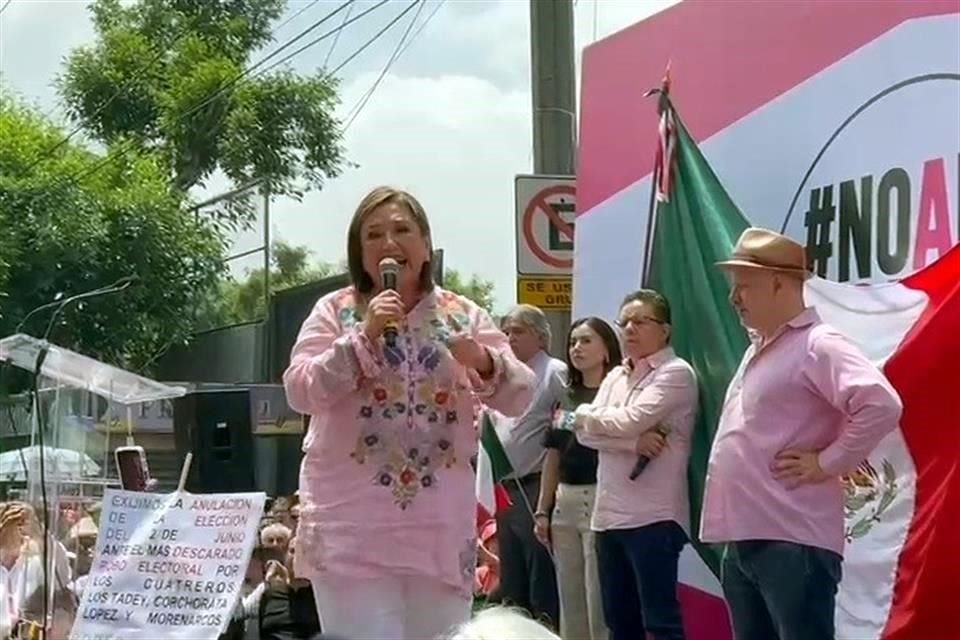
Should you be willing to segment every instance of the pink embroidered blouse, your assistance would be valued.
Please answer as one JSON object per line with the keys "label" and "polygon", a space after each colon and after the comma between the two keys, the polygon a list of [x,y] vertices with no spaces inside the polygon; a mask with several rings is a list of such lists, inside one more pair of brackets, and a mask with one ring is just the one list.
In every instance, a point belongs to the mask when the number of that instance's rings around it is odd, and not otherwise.
{"label": "pink embroidered blouse", "polygon": [[[311,416],[300,474],[301,511],[295,569],[299,577],[318,578],[325,574],[374,579],[387,575],[410,575],[434,578],[470,596],[476,563],[475,476],[470,462],[478,447],[474,416],[476,399],[510,416],[524,412],[532,397],[534,374],[513,355],[507,340],[481,308],[465,298],[436,287],[407,314],[394,349],[366,338],[353,288],[343,289],[321,298],[303,325],[283,379],[291,408]],[[489,350],[494,363],[494,374],[486,381],[457,362],[446,347],[448,338],[457,334],[468,334]]]}

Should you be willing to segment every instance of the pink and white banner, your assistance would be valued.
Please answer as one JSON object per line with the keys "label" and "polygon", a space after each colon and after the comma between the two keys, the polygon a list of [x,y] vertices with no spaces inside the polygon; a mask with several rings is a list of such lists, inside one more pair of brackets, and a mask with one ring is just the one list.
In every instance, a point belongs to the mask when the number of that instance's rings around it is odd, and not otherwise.
{"label": "pink and white banner", "polygon": [[[950,249],[960,241],[960,0],[760,2],[752,0],[688,0],[587,48],[583,63],[577,224],[574,248],[574,316],[595,315],[612,318],[623,293],[639,285],[658,126],[655,100],[642,98],[644,91],[657,86],[669,61],[672,79],[671,95],[693,137],[735,201],[754,225],[781,230],[807,245],[819,276],[808,290],[809,300],[831,321],[858,341],[887,373],[908,403],[901,429],[887,439],[858,473],[848,478],[848,544],[837,614],[838,640],[930,640],[960,637],[960,629],[947,627],[951,593],[957,593],[960,560],[948,536],[960,526],[960,406],[951,403],[949,354],[960,363],[960,314],[956,282],[960,279],[960,251]],[[731,637],[717,581],[690,549],[681,560],[690,640],[719,640]],[[860,288],[852,284],[890,284]]]}

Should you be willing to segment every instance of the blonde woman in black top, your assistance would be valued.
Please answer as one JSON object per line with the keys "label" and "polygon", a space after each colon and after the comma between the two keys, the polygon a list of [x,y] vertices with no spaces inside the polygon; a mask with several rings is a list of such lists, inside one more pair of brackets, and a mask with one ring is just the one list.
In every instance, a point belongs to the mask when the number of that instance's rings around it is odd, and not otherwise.
{"label": "blonde woman in black top", "polygon": [[[548,453],[543,464],[541,485],[535,522],[535,533],[540,542],[552,549],[557,573],[561,610],[561,637],[579,640],[606,640],[608,634],[603,615],[593,534],[590,527],[597,480],[597,452],[580,444],[572,432],[555,423],[546,433],[543,441]],[[574,321],[568,335],[567,366],[567,385],[558,391],[555,406],[560,416],[581,404],[592,402],[604,376],[622,361],[617,333],[604,321],[593,316]]]}

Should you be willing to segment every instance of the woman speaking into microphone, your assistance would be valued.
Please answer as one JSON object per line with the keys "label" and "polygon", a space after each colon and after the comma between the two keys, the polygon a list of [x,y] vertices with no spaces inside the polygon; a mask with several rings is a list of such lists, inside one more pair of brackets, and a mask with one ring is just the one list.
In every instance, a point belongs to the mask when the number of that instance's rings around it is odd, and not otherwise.
{"label": "woman speaking into microphone", "polygon": [[382,186],[369,193],[358,206],[348,231],[347,250],[351,286],[320,298],[302,327],[283,380],[291,408],[311,416],[300,474],[301,511],[295,572],[311,580],[323,631],[348,637],[418,640],[436,637],[469,618],[475,559],[475,480],[470,461],[477,448],[474,414],[475,398],[509,416],[524,412],[532,396],[534,374],[513,356],[507,340],[483,310],[467,299],[435,286],[432,280],[430,227],[422,206],[410,193]]}

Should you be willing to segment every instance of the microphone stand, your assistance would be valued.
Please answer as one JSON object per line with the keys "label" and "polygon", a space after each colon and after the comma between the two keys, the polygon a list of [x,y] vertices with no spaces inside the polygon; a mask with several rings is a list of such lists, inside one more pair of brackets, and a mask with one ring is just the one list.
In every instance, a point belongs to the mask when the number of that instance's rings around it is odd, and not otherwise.
{"label": "microphone stand", "polygon": [[62,301],[56,300],[43,304],[35,308],[28,312],[17,326],[14,333],[20,333],[30,319],[35,315],[40,312],[50,308],[59,307],[54,315],[58,314],[64,306],[75,300],[93,297],[103,294],[107,294],[122,290],[128,287],[138,277],[134,276],[125,276],[112,284],[82,293]]}

